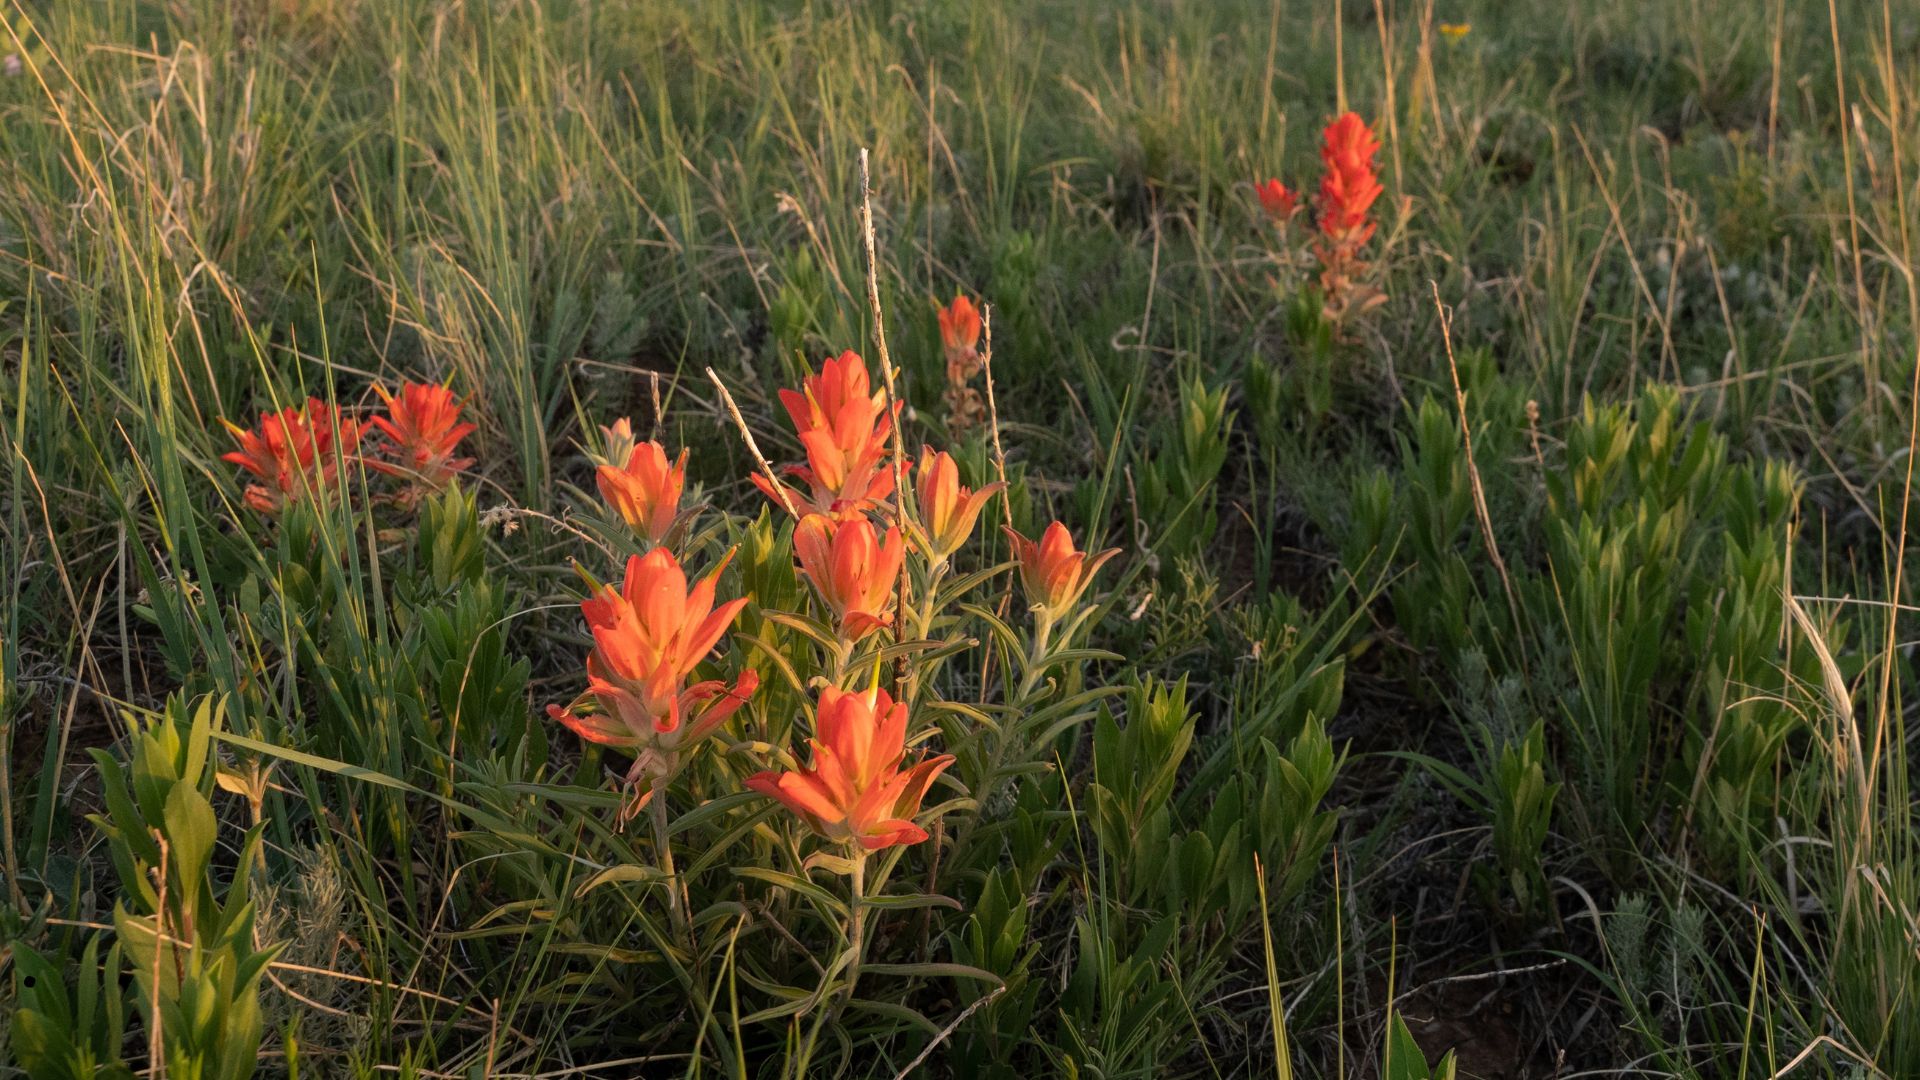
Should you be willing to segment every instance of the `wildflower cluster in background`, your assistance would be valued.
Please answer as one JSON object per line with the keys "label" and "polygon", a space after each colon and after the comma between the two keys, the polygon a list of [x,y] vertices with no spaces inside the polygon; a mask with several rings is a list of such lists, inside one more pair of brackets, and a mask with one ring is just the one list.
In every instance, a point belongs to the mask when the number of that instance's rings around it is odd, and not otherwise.
{"label": "wildflower cluster in background", "polygon": [[[406,382],[397,395],[376,384],[375,388],[388,410],[363,421],[316,397],[304,404],[262,414],[258,426],[250,430],[222,421],[240,448],[221,456],[222,460],[236,465],[257,480],[244,490],[245,503],[263,514],[276,515],[293,503],[331,504],[341,487],[341,464],[360,461],[374,471],[404,481],[394,500],[409,507],[423,494],[443,489],[454,477],[474,463],[471,457],[455,457],[459,444],[477,429],[460,418],[462,406],[446,386]],[[369,448],[362,445],[370,429],[385,438]]]}
{"label": "wildflower cluster in background", "polygon": [[[1317,283],[1325,318],[1338,325],[1384,302],[1386,296],[1373,281],[1373,270],[1363,254],[1378,225],[1370,214],[1382,190],[1374,163],[1380,144],[1370,126],[1359,115],[1347,111],[1324,128],[1320,153],[1323,172],[1313,203],[1313,233],[1309,245],[1319,269]],[[1303,208],[1297,191],[1275,178],[1255,183],[1257,199],[1270,224],[1279,231],[1285,251],[1294,243],[1292,224]]]}
{"label": "wildflower cluster in background", "polygon": [[946,383],[943,393],[948,431],[956,438],[979,426],[987,417],[986,405],[978,389],[970,384],[983,370],[984,362],[978,348],[982,330],[982,318],[971,299],[963,294],[957,294],[952,302],[944,307],[935,301],[936,315],[944,354]]}
{"label": "wildflower cluster in background", "polygon": [[1315,250],[1321,266],[1320,287],[1330,316],[1336,323],[1385,301],[1384,294],[1363,278],[1369,270],[1361,251],[1374,234],[1376,224],[1368,215],[1382,188],[1376,177],[1374,159],[1380,145],[1368,125],[1351,111],[1336,119],[1324,132],[1321,154],[1324,170],[1317,200],[1319,234]]}
{"label": "wildflower cluster in background", "polygon": [[376,384],[375,389],[388,406],[387,414],[373,417],[369,423],[389,439],[385,449],[390,459],[368,458],[368,466],[379,472],[411,481],[407,496],[443,488],[455,475],[473,464],[473,457],[454,458],[458,443],[477,429],[473,423],[460,421],[461,405],[449,388],[441,385],[406,383],[397,397]]}
{"label": "wildflower cluster in background", "polygon": [[222,460],[235,464],[262,482],[249,484],[243,493],[247,505],[263,513],[276,514],[292,502],[306,500],[323,504],[331,500],[339,487],[339,467],[343,460],[355,456],[365,425],[344,416],[339,409],[314,397],[304,404],[262,414],[259,426],[250,431],[225,422],[241,449],[223,455]]}
{"label": "wildflower cluster in background", "polygon": [[1276,178],[1256,184],[1256,193],[1261,206],[1272,224],[1285,228],[1299,210],[1298,194]]}

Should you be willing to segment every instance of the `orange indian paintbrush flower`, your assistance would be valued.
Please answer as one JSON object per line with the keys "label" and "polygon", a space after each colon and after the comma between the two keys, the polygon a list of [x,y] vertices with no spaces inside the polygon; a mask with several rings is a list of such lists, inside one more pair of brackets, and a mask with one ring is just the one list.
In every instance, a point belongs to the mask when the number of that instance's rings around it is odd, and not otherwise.
{"label": "orange indian paintbrush flower", "polygon": [[389,440],[394,461],[367,460],[369,467],[386,474],[410,478],[429,489],[441,489],[454,475],[472,465],[474,459],[453,457],[458,443],[476,429],[476,425],[460,421],[461,404],[449,388],[440,385],[405,382],[396,396],[377,384],[373,387],[387,405],[387,415],[374,417],[370,423]]}
{"label": "orange indian paintbrush flower", "polygon": [[264,513],[277,513],[290,502],[308,498],[324,502],[338,487],[338,456],[354,454],[366,425],[345,417],[340,410],[316,398],[309,398],[305,405],[262,414],[259,427],[252,432],[222,420],[241,448],[221,457],[265,482],[248,486],[243,497],[250,507]]}
{"label": "orange indian paintbrush flower", "polygon": [[647,554],[629,558],[622,587],[601,586],[581,607],[596,645],[586,662],[588,689],[568,707],[548,705],[548,715],[589,741],[634,752],[636,759],[628,779],[671,777],[679,766],[679,756],[712,732],[750,697],[759,684],[756,670],[744,669],[730,689],[721,679],[686,684],[688,678],[725,633],[747,601],[739,598],[714,606],[716,584],[727,560],[689,590],[681,565],[667,549],[656,548]]}
{"label": "orange indian paintbrush flower", "polygon": [[916,488],[919,516],[914,538],[933,560],[943,560],[952,556],[971,536],[978,517],[989,499],[1006,485],[996,482],[974,491],[960,485],[957,465],[949,454],[924,447],[916,472]]}
{"label": "orange indian paintbrush flower", "polygon": [[1383,189],[1377,179],[1373,159],[1380,146],[1369,126],[1356,113],[1348,112],[1331,122],[1324,131],[1321,157],[1326,170],[1320,185],[1318,205],[1320,230],[1329,242],[1353,248],[1363,245],[1373,234],[1375,224],[1368,220],[1368,211]]}
{"label": "orange indian paintbrush flower", "polygon": [[957,438],[987,419],[988,410],[978,390],[968,384],[983,370],[984,360],[978,348],[983,326],[982,315],[969,296],[957,293],[952,302],[943,307],[936,298],[934,302],[945,359],[946,387],[941,395],[947,411],[946,426]]}
{"label": "orange indian paintbrush flower", "polygon": [[1278,179],[1270,179],[1262,183],[1256,183],[1255,188],[1261,207],[1271,221],[1277,225],[1284,225],[1291,219],[1297,209],[1297,193],[1287,187]]}
{"label": "orange indian paintbrush flower", "polygon": [[802,569],[837,620],[837,631],[844,642],[855,642],[874,630],[891,625],[894,592],[904,557],[904,545],[898,529],[889,527],[882,538],[864,517],[838,521],[821,514],[809,514],[796,528],[792,545]]}
{"label": "orange indian paintbrush flower", "polygon": [[662,541],[675,523],[683,490],[688,452],[684,449],[670,466],[663,448],[656,441],[637,444],[631,451],[622,468],[607,463],[598,467],[596,475],[597,487],[603,498],[636,533],[657,544]]}
{"label": "orange indian paintbrush flower", "polygon": [[812,768],[784,772],[766,771],[747,778],[747,786],[784,804],[827,841],[857,845],[866,851],[924,841],[929,834],[912,820],[935,778],[956,760],[951,754],[927,758],[902,772],[909,710],[878,687],[862,692],[849,692],[826,686],[821,692],[816,715],[816,738],[811,740]]}
{"label": "orange indian paintbrush flower", "polygon": [[[806,377],[801,391],[781,389],[780,397],[791,418],[807,456],[807,465],[788,465],[784,471],[802,482],[810,492],[808,510],[843,517],[856,515],[891,495],[894,485],[888,442],[893,421],[885,405],[885,393],[871,389],[866,365],[858,354],[848,351],[823,363],[820,373]],[[781,501],[767,478],[756,474],[751,481],[771,498]]]}
{"label": "orange indian paintbrush flower", "polygon": [[1325,167],[1317,202],[1319,234],[1313,247],[1321,268],[1319,283],[1325,316],[1337,325],[1385,301],[1385,295],[1371,282],[1369,268],[1360,251],[1375,232],[1376,224],[1368,214],[1382,190],[1372,161],[1380,146],[1369,126],[1351,111],[1337,118],[1325,128],[1321,156]]}
{"label": "orange indian paintbrush flower", "polygon": [[1118,547],[1093,555],[1076,550],[1069,532],[1062,523],[1056,521],[1049,525],[1037,543],[1009,528],[1005,530],[1012,543],[1015,558],[1029,603],[1044,610],[1050,617],[1057,618],[1070,610],[1090,584],[1093,576],[1106,562],[1119,554]]}
{"label": "orange indian paintbrush flower", "polygon": [[[956,366],[965,367],[968,360],[975,356],[982,329],[981,315],[971,299],[963,294],[957,294],[948,306],[938,308],[936,315],[950,374]],[[964,361],[956,365],[956,360]]]}

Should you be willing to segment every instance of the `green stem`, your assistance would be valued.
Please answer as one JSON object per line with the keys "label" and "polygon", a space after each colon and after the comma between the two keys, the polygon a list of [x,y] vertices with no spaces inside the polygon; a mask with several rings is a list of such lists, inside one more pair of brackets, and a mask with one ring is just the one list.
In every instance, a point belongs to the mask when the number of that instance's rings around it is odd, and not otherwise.
{"label": "green stem", "polygon": [[976,811],[964,818],[956,836],[953,850],[957,854],[964,851],[976,825],[983,819],[995,794],[1007,759],[1009,746],[1017,737],[1024,707],[1038,687],[1044,674],[1050,666],[1050,642],[1054,620],[1050,612],[1043,609],[1034,611],[1035,626],[1024,673],[1010,703],[1013,707],[998,737],[992,739],[987,768],[982,779]]}
{"label": "green stem", "polygon": [[[947,563],[945,559],[930,566],[927,586],[915,616],[916,625],[915,636],[918,640],[930,640],[938,589],[945,574]],[[920,667],[916,665],[909,669],[909,678],[901,699],[911,703],[917,700],[917,692],[922,682]]]}
{"label": "green stem", "polygon": [[1054,621],[1052,614],[1044,609],[1035,611],[1035,629],[1025,670],[1016,697],[1016,703],[1024,703],[1033,693],[1047,669],[1051,635]]}
{"label": "green stem", "polygon": [[676,877],[676,870],[669,836],[666,800],[669,778],[660,775],[653,780],[649,810],[652,820],[654,837],[660,869],[668,878],[670,916],[677,936],[691,949],[692,940],[684,893]]}
{"label": "green stem", "polygon": [[865,901],[865,872],[869,854],[863,849],[857,849],[852,861],[849,936],[852,956],[847,969],[845,986],[842,995],[843,1002],[852,998],[860,971],[864,950],[866,906]]}
{"label": "green stem", "polygon": [[945,575],[948,563],[944,559],[930,566],[928,583],[917,615],[918,623],[916,636],[921,639],[929,639],[931,632],[931,626],[935,613],[935,605],[939,587]]}
{"label": "green stem", "polygon": [[832,686],[841,686],[845,677],[854,646],[852,642],[837,639],[835,652],[832,658],[832,673],[829,681]]}

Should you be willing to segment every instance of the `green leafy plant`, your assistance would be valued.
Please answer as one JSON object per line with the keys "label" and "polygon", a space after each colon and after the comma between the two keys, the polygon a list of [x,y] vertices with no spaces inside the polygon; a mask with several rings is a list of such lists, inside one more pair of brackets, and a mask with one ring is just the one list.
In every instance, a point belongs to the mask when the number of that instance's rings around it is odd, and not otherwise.
{"label": "green leafy plant", "polygon": [[125,766],[103,751],[93,752],[108,812],[92,818],[105,837],[123,891],[113,911],[117,944],[109,959],[123,952],[139,991],[138,998],[152,1052],[174,1074],[236,1079],[253,1075],[261,1033],[258,986],[278,947],[256,943],[248,881],[258,853],[263,825],[254,825],[243,838],[231,883],[222,888],[214,863],[218,820],[209,799],[214,785],[214,741],[224,719],[224,704],[204,698],[195,707],[176,696],[163,712],[139,721]]}
{"label": "green leafy plant", "polygon": [[29,1075],[57,1080],[131,1080],[134,1073],[121,1057],[131,1011],[120,984],[123,961],[119,944],[110,945],[102,957],[100,935],[90,935],[79,954],[75,984],[70,992],[60,966],[21,942],[12,943],[14,1009],[8,1037],[13,1058]]}

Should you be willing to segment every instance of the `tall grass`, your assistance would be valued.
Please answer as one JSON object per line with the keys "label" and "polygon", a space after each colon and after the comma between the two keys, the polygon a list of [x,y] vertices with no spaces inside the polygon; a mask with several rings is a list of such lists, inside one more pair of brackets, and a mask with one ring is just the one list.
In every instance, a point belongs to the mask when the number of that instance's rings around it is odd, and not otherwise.
{"label": "tall grass", "polygon": [[[1128,658],[1093,669],[1108,713],[1020,775],[946,871],[966,912],[922,922],[926,956],[994,970],[1004,988],[915,989],[933,1031],[882,1008],[838,1036],[845,1071],[889,1076],[925,1050],[956,1075],[1371,1074],[1399,1016],[1428,1056],[1456,1047],[1465,1072],[1906,1075],[1920,1071],[1920,876],[1905,725],[1914,571],[1905,561],[1915,409],[1913,30],[1892,3],[1724,5],[1591,0],[1552,14],[1501,4],[721,4],[283,0],[7,4],[0,106],[0,418],[6,433],[0,731],[8,938],[91,987],[122,883],[86,815],[104,807],[87,749],[123,756],[177,693],[226,700],[220,786],[219,866],[237,881],[246,830],[264,821],[253,935],[288,942],[266,982],[266,1051],[331,1072],[764,1074],[806,1067],[778,1026],[744,1024],[787,986],[748,911],[711,955],[677,957],[657,896],[592,877],[598,868],[650,865],[648,839],[611,829],[598,761],[538,714],[577,678],[575,584],[596,426],[622,414],[691,454],[703,496],[754,515],[753,462],[699,371],[722,374],[771,457],[794,457],[772,390],[843,347],[869,351],[857,155],[871,149],[881,299],[916,438],[943,439],[935,300],[963,290],[992,304],[995,394],[1019,528],[1061,517],[1124,548],[1131,571],[1090,643]],[[471,499],[398,536],[342,508],[264,529],[238,498],[222,426],[311,397],[356,408],[399,378],[450,382],[479,424]],[[1392,134],[1375,256],[1390,300],[1342,342],[1328,411],[1290,389],[1302,355],[1247,181],[1306,183],[1341,81],[1349,104]],[[775,527],[730,536],[769,567],[786,557]],[[954,448],[979,480],[994,457],[985,439]],[[1435,289],[1462,358],[1456,399]],[[1255,877],[1253,851],[1301,856]]]}

